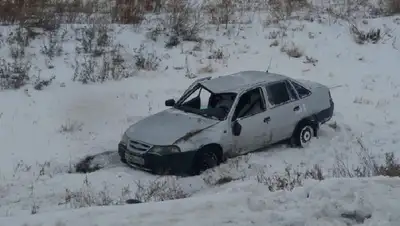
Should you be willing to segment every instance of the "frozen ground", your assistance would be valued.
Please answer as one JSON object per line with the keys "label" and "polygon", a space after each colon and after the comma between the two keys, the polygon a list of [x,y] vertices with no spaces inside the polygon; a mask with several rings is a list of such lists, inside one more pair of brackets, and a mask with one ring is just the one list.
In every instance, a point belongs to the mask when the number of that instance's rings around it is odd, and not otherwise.
{"label": "frozen ground", "polygon": [[[199,51],[193,51],[195,43],[188,43],[172,49],[165,49],[163,39],[156,42],[147,39],[142,31],[115,25],[116,40],[124,46],[123,57],[134,66],[133,49],[144,43],[150,52],[154,51],[162,60],[157,71],[148,72],[140,71],[134,77],[101,84],[85,85],[71,81],[74,73],[76,41],[71,26],[62,27],[66,30],[62,56],[53,58],[53,68],[46,67],[45,58],[40,52],[43,40],[39,38],[33,41],[27,50],[32,60],[32,70],[44,78],[56,75],[56,80],[42,91],[35,90],[29,85],[17,91],[1,91],[0,98],[0,215],[0,226],[20,225],[24,222],[52,225],[59,219],[69,225],[104,225],[117,224],[113,219],[119,219],[119,225],[138,224],[146,225],[164,222],[168,219],[175,225],[184,224],[206,218],[204,224],[235,223],[239,225],[250,225],[250,219],[256,224],[287,225],[330,225],[345,225],[337,208],[363,208],[371,203],[377,204],[367,210],[374,215],[367,224],[372,225],[393,225],[400,220],[395,208],[394,198],[399,193],[397,180],[385,180],[381,178],[369,180],[329,180],[315,186],[313,182],[292,192],[268,193],[266,187],[248,181],[229,184],[219,192],[227,195],[213,195],[215,188],[209,189],[208,180],[226,175],[236,178],[250,178],[261,172],[269,174],[282,171],[289,165],[302,171],[319,163],[327,176],[334,176],[332,170],[339,161],[350,168],[359,164],[360,142],[380,161],[386,152],[393,152],[398,155],[400,112],[400,79],[397,68],[400,57],[400,40],[395,41],[400,34],[398,17],[367,20],[367,25],[358,20],[359,26],[366,29],[380,28],[389,34],[376,44],[357,45],[352,39],[346,22],[330,23],[328,19],[323,19],[322,23],[302,21],[290,21],[282,22],[284,28],[271,25],[265,28],[255,17],[253,23],[226,30],[215,32],[215,27],[202,32],[202,37],[215,39],[212,48],[204,44]],[[298,149],[276,146],[262,152],[231,160],[214,171],[197,177],[177,178],[176,182],[185,193],[197,195],[207,193],[207,197],[197,197],[187,200],[127,207],[94,208],[69,212],[65,210],[76,207],[66,201],[69,192],[84,190],[96,197],[99,193],[121,202],[133,196],[137,181],[153,181],[156,177],[147,173],[131,169],[121,164],[116,153],[117,144],[124,130],[131,124],[145,116],[164,109],[164,100],[170,97],[177,97],[193,81],[186,77],[186,56],[190,71],[199,76],[228,74],[242,70],[266,70],[271,61],[270,71],[285,74],[294,78],[310,79],[331,86],[336,109],[332,122],[337,122],[337,126],[322,126],[319,139],[314,139],[310,147],[306,149]],[[87,175],[69,173],[73,164],[86,155],[106,153],[96,160],[104,162],[105,168]],[[292,42],[305,53],[302,58],[290,58],[280,50],[283,45]],[[206,60],[212,50],[223,50],[224,59]],[[3,58],[9,57],[9,50],[3,39],[0,54]],[[216,209],[226,209],[218,219],[203,217],[217,214]],[[213,67],[213,73],[197,73],[209,64]],[[4,40],[10,31],[11,27],[0,27]],[[305,62],[305,56],[317,59],[315,65]],[[33,211],[41,214],[37,217],[27,218]],[[306,196],[308,190],[315,191],[315,195]],[[284,32],[288,35],[281,38],[278,32]],[[361,200],[368,202],[363,204],[353,204]],[[276,41],[280,42],[278,46],[270,45]],[[180,216],[182,212],[194,216]],[[383,209],[386,204],[394,207]]]}

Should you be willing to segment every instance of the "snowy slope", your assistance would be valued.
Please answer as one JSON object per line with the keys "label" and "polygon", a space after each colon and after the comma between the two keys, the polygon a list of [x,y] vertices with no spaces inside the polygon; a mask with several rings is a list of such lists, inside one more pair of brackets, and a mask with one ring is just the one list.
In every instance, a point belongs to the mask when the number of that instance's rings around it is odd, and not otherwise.
{"label": "snowy slope", "polygon": [[[105,168],[86,176],[94,193],[105,191],[114,200],[124,199],[133,196],[137,180],[144,182],[154,180],[156,176],[129,168],[120,163],[116,151],[117,144],[123,132],[129,125],[150,114],[164,109],[164,100],[171,97],[178,97],[193,80],[185,77],[185,58],[188,57],[189,69],[199,76],[228,74],[243,70],[266,70],[271,61],[270,71],[285,74],[294,78],[310,79],[332,87],[332,93],[336,106],[335,115],[332,120],[337,122],[338,128],[334,129],[326,125],[322,127],[319,139],[314,139],[310,147],[306,149],[299,149],[276,146],[265,151],[229,161],[209,174],[187,178],[176,178],[177,182],[187,194],[208,192],[207,177],[218,177],[222,174],[237,178],[255,176],[261,171],[271,174],[275,172],[282,172],[289,164],[302,171],[316,164],[321,165],[326,176],[334,176],[332,170],[339,160],[350,168],[359,164],[360,145],[356,138],[360,138],[369,150],[380,161],[386,152],[393,152],[398,155],[400,112],[400,79],[397,68],[400,57],[400,41],[394,42],[400,33],[397,17],[391,17],[367,20],[367,25],[358,20],[360,27],[390,30],[390,34],[377,44],[357,45],[349,34],[348,24],[342,21],[330,24],[328,19],[323,19],[322,23],[302,21],[287,21],[278,26],[262,27],[262,15],[254,17],[253,23],[229,29],[230,36],[224,29],[217,33],[214,28],[207,29],[200,35],[216,40],[212,49],[222,48],[225,58],[220,60],[207,60],[211,49],[205,44],[200,51],[193,51],[195,43],[188,43],[172,49],[164,49],[164,40],[153,42],[145,37],[144,28],[138,29],[114,25],[117,41],[124,46],[123,56],[133,65],[133,49],[144,43],[150,51],[154,51],[162,60],[157,71],[139,71],[135,76],[118,81],[109,81],[102,84],[83,85],[72,81],[76,56],[75,49],[74,26],[66,25],[62,27],[66,32],[62,55],[52,61],[54,68],[46,68],[45,57],[40,52],[43,38],[34,39],[28,50],[33,66],[32,71],[44,78],[56,75],[55,81],[40,92],[28,85],[18,91],[0,91],[0,216],[26,216],[31,214],[33,206],[41,215],[49,211],[71,209],[70,205],[63,205],[67,191],[77,191],[83,187],[86,175],[67,173],[75,162],[89,154],[104,154]],[[304,63],[305,58],[290,58],[280,50],[281,46],[292,42],[302,50],[305,55],[319,60],[315,65]],[[78,127],[74,132],[60,132],[61,127],[72,123]],[[386,187],[382,183],[367,182],[366,191],[370,192],[377,187]],[[199,69],[206,67],[210,63],[215,70],[213,73],[198,74]],[[7,45],[1,45],[0,55],[6,59],[9,55]],[[270,38],[274,32],[286,32],[286,37]],[[11,27],[0,27],[4,38],[11,31]],[[128,187],[133,191],[129,194],[120,194]],[[149,208],[167,208],[168,204],[159,207],[149,204]],[[114,209],[106,208],[112,214],[122,207]],[[331,181],[323,183],[336,183],[337,190],[341,182]],[[280,43],[277,47],[270,46],[276,40]],[[247,199],[246,193],[240,193],[242,200]],[[221,207],[229,202],[221,198]],[[129,209],[141,207],[126,207],[126,212],[133,212]],[[85,214],[85,210],[69,214]],[[286,195],[296,197],[300,193]],[[149,221],[159,219],[149,217]],[[311,210],[312,205],[304,208]],[[360,185],[365,182],[353,182]],[[187,203],[191,201],[177,201]]]}
{"label": "snowy slope", "polygon": [[245,226],[249,225],[270,226],[304,225],[311,226],[345,226],[349,225],[390,226],[400,225],[400,205],[397,198],[400,194],[400,180],[380,177],[365,179],[332,179],[320,182],[312,181],[307,181],[304,187],[298,188],[291,192],[282,191],[278,192],[266,192],[266,187],[252,181],[234,183],[229,186],[221,187],[218,193],[189,198],[181,200],[111,207],[99,207],[82,209],[71,211],[59,211],[26,217],[0,218],[0,226],[38,225],[45,226],[80,226],[95,225],[99,226],[162,225],[173,225],[178,226],[191,225],[195,226],[228,225],[236,225]]}

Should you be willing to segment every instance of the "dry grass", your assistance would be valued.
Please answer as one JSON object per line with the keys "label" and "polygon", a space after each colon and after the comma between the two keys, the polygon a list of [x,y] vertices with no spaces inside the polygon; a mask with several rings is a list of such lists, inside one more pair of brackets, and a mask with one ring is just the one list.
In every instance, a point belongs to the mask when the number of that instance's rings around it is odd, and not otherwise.
{"label": "dry grass", "polygon": [[400,14],[400,0],[380,0],[380,3],[382,9],[383,7],[383,11],[388,15],[393,15]]}
{"label": "dry grass", "polygon": [[103,184],[103,188],[99,188],[92,185],[87,176],[84,177],[82,187],[76,190],[66,189],[64,198],[58,205],[67,205],[71,208],[81,208],[93,206],[98,206],[121,205],[126,203],[127,201],[136,200],[136,203],[150,202],[154,202],[186,198],[191,196],[183,190],[178,183],[175,177],[161,177],[152,181],[145,182],[139,181],[136,182],[136,190],[133,192],[129,186],[123,187],[120,195],[113,194],[110,190],[107,184]]}
{"label": "dry grass", "polygon": [[304,172],[300,172],[300,171],[289,166],[285,168],[285,172],[283,174],[279,174],[275,173],[271,176],[266,172],[262,170],[258,172],[256,179],[260,183],[266,185],[271,192],[279,190],[286,190],[290,191],[297,187],[302,186],[305,179],[324,180],[325,178],[323,175],[321,167],[319,165],[315,165],[312,169],[307,170]]}
{"label": "dry grass", "polygon": [[4,24],[13,24],[17,23],[22,24],[29,24],[30,26],[41,27],[49,30],[53,30],[61,23],[78,23],[82,22],[82,19],[87,19],[94,15],[102,15],[100,14],[111,16],[111,20],[116,23],[127,24],[140,24],[144,18],[145,9],[141,0],[138,4],[134,4],[134,1],[125,0],[121,0],[101,2],[98,0],[90,0],[86,1],[82,0],[20,0],[17,1],[11,0],[0,0],[0,21]]}

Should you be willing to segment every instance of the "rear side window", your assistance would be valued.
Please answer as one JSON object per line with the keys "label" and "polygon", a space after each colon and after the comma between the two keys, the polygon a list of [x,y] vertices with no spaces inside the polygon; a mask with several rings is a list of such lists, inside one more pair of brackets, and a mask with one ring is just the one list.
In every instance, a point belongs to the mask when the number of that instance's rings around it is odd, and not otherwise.
{"label": "rear side window", "polygon": [[268,101],[273,105],[280,105],[285,103],[291,100],[290,94],[289,93],[285,82],[283,81],[281,82],[279,82],[272,84],[266,86],[267,93],[268,97]]}
{"label": "rear side window", "polygon": [[311,94],[311,92],[307,89],[299,84],[295,82],[291,82],[296,90],[300,98],[303,98]]}

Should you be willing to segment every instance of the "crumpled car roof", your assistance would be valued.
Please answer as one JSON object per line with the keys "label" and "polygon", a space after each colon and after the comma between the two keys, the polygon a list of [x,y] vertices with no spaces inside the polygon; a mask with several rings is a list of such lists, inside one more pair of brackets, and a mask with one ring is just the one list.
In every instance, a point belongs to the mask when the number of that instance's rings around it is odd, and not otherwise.
{"label": "crumpled car roof", "polygon": [[279,74],[269,73],[261,71],[244,71],[233,74],[221,76],[207,80],[202,81],[199,83],[209,90],[214,93],[220,93],[229,92],[238,93],[246,89],[256,85],[259,83],[265,83],[278,81],[283,80],[289,78]]}

